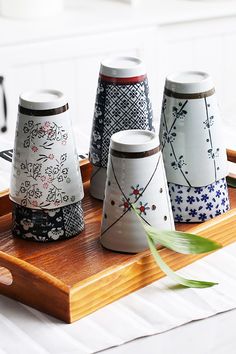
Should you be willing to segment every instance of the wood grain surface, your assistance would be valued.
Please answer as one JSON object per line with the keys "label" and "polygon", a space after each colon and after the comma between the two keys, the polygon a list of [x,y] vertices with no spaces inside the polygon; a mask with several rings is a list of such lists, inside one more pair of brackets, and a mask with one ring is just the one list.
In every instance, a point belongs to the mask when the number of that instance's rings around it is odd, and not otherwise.
{"label": "wood grain surface", "polygon": [[[50,314],[66,322],[73,322],[113,301],[134,291],[164,276],[164,275],[156,265],[149,251],[143,252],[135,255],[113,252],[105,249],[99,244],[100,224],[103,203],[91,197],[88,192],[89,182],[84,182],[85,196],[83,203],[85,215],[86,228],[79,236],[69,240],[43,244],[30,241],[26,241],[12,237],[11,230],[11,205],[6,194],[0,200],[0,267],[4,267],[12,273],[13,281],[11,285],[0,284],[0,293],[18,300],[33,307]],[[200,224],[178,224],[177,229],[196,233],[220,242],[224,246],[236,240],[236,189],[230,189],[231,211],[210,221]],[[178,254],[166,249],[161,249],[161,254],[165,261],[176,270],[202,257],[203,255],[189,256]],[[89,177],[90,166],[85,164],[83,175],[86,181]]]}

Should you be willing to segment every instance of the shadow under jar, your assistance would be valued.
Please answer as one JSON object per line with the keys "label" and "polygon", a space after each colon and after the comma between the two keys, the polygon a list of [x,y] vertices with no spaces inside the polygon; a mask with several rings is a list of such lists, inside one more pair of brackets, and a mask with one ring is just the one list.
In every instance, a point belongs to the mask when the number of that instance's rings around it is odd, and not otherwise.
{"label": "shadow under jar", "polygon": [[166,79],[162,108],[160,131],[160,138],[172,207],[174,218],[176,222],[202,222],[212,218],[225,212],[230,209],[226,179],[227,173],[227,159],[223,133],[214,87],[211,77],[207,73],[195,71],[188,71],[169,75]]}

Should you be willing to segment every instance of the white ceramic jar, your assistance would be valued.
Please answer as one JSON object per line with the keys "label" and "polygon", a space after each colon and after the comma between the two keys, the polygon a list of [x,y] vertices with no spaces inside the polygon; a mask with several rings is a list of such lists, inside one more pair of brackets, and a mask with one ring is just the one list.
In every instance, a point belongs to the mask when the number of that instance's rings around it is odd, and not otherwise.
{"label": "white ceramic jar", "polygon": [[78,234],[84,229],[83,213],[81,202],[84,195],[81,176],[74,144],[67,100],[63,93],[55,90],[41,90],[23,93],[20,97],[13,158],[10,191],[10,198],[13,202],[13,234],[22,238],[45,242],[68,238]]}
{"label": "white ceramic jar", "polygon": [[101,233],[101,242],[103,246],[111,250],[136,253],[143,250],[148,247],[145,233],[143,228],[135,213],[132,209],[131,204],[135,207],[143,221],[155,227],[160,230],[174,229],[174,226],[164,168],[159,144],[159,140],[156,134],[150,131],[134,130],[129,130],[114,134],[111,139],[106,186]]}
{"label": "white ceramic jar", "polygon": [[163,101],[160,131],[160,136],[167,179],[169,186],[175,221],[192,222],[200,222],[221,214],[229,209],[229,203],[226,183],[225,178],[227,175],[227,159],[223,131],[215,91],[211,77],[207,73],[194,71],[187,71],[169,75],[166,79]]}

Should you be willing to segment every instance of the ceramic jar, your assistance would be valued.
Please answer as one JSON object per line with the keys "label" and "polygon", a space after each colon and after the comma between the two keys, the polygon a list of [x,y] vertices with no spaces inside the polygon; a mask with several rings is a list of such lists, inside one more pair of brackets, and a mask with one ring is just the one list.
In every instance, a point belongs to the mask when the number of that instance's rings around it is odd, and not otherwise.
{"label": "ceramic jar", "polygon": [[138,130],[129,130],[116,133],[111,138],[107,177],[101,231],[101,242],[103,246],[111,250],[134,253],[142,251],[148,247],[146,235],[142,226],[131,206],[135,207],[143,221],[155,227],[160,230],[170,230],[174,229],[174,225],[162,157],[158,137],[154,132]]}
{"label": "ceramic jar", "polygon": [[145,68],[143,63],[140,59],[132,57],[115,57],[104,60],[101,64],[95,107],[94,118],[91,136],[90,147],[90,161],[93,166],[92,176],[90,182],[90,192],[92,196],[99,199],[103,199],[104,195],[110,139],[113,134],[120,131],[131,129],[153,130],[152,121],[152,110],[149,92],[148,82]]}
{"label": "ceramic jar", "polygon": [[41,90],[32,92],[23,93],[20,97],[13,158],[10,192],[10,198],[13,202],[13,234],[20,237],[40,241],[50,241],[72,237],[79,233],[84,228],[83,213],[81,202],[84,194],[80,171],[77,162],[77,157],[73,140],[68,104],[66,98],[61,92],[54,90]]}
{"label": "ceramic jar", "polygon": [[222,130],[221,121],[214,88],[211,77],[207,73],[190,71],[173,74],[167,77],[165,85],[160,130],[160,137],[163,153],[165,167],[175,221],[180,222],[201,222],[225,212],[229,209],[229,202],[226,182],[227,170],[227,161],[226,152]]}

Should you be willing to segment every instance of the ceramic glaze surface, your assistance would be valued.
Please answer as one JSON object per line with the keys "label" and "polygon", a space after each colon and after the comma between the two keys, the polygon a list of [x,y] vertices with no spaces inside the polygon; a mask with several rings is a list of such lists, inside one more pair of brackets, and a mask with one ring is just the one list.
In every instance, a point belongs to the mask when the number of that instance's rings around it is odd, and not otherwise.
{"label": "ceramic glaze surface", "polygon": [[178,185],[172,183],[168,183],[169,187],[170,197],[175,222],[203,222],[207,220],[215,217],[224,213],[230,209],[230,205],[229,201],[227,185],[225,177],[224,178],[207,186],[201,187],[189,187]]}
{"label": "ceramic glaze surface", "polygon": [[148,247],[145,233],[133,210],[131,208],[131,203],[135,206],[141,218],[148,223],[160,230],[174,229],[173,218],[170,205],[168,191],[161,152],[159,152],[147,157],[139,158],[121,158],[110,154],[108,167],[108,171],[102,221],[101,236],[101,242],[103,246],[113,250],[127,252],[140,252]]}
{"label": "ceramic glaze surface", "polygon": [[74,144],[68,110],[62,113],[50,116],[35,116],[19,113],[16,132],[11,183],[10,192],[10,198],[16,203],[29,208],[39,209],[43,208],[48,209],[65,206],[80,201],[83,197],[83,189],[80,171],[77,162],[77,157]]}
{"label": "ceramic glaze surface", "polygon": [[[96,98],[94,116],[90,142],[90,149],[89,158],[92,165],[98,167],[107,168],[110,140],[111,136],[117,132],[132,129],[153,130],[152,120],[153,122],[151,99],[150,101],[148,81],[143,63],[140,59],[131,57],[116,57],[104,60],[101,65]],[[96,174],[96,178],[92,178],[91,183],[91,194],[95,197],[100,199],[104,192],[96,191],[97,185],[101,185],[105,186],[106,175],[104,173]],[[99,183],[98,179],[102,180]]]}
{"label": "ceramic glaze surface", "polygon": [[145,75],[146,71],[146,70],[142,61],[138,58],[126,56],[120,56],[116,57],[110,57],[105,59],[101,62],[100,73],[100,74],[115,78],[126,78],[138,76],[143,75]]}
{"label": "ceramic glaze surface", "polygon": [[102,200],[104,199],[105,188],[107,172],[107,169],[102,167],[92,166],[92,171],[90,181],[90,195],[97,199]]}
{"label": "ceramic glaze surface", "polygon": [[99,77],[98,88],[95,106],[94,118],[91,138],[90,151],[90,160],[93,165],[98,166],[107,167],[110,139],[113,133],[125,130],[134,129],[152,130],[152,111],[147,78],[140,77],[135,79],[134,82],[128,81],[124,83],[116,83],[108,82],[101,77]]}
{"label": "ceramic glaze surface", "polygon": [[12,232],[14,236],[29,240],[41,242],[47,242],[67,239],[77,235],[84,229],[84,224],[83,211],[81,202],[78,202],[61,208],[46,210],[41,210],[26,208],[14,203],[12,212],[13,218]]}
{"label": "ceramic glaze surface", "polygon": [[191,187],[205,186],[224,178],[227,174],[227,163],[226,152],[220,117],[215,94],[198,99],[171,97],[164,93],[161,122],[160,135],[167,178],[168,182]]}

